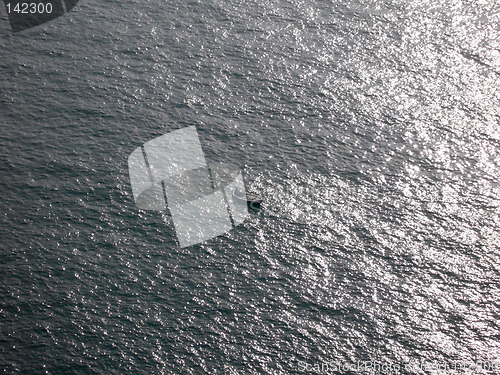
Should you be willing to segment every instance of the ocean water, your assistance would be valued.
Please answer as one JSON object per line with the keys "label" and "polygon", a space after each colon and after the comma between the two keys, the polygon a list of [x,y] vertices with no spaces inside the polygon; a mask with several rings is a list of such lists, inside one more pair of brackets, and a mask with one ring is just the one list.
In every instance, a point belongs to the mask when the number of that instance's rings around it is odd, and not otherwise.
{"label": "ocean water", "polygon": [[[498,374],[500,370],[500,4],[495,0],[362,0],[352,1],[292,0],[246,1],[238,0],[108,1],[83,0],[68,14],[42,26],[12,34],[4,6],[0,9],[0,369],[5,373],[34,374],[466,374]],[[244,172],[248,188],[264,197],[264,206],[231,232],[201,244],[180,249],[168,213],[138,210],[132,195],[127,164],[128,154],[151,138],[195,124],[208,159],[234,163]]]}

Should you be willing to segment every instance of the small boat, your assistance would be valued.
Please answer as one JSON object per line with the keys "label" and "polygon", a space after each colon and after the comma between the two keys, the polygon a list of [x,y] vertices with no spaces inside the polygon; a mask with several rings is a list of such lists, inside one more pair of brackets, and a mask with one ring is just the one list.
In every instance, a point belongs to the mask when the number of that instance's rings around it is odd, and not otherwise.
{"label": "small boat", "polygon": [[234,198],[241,201],[246,201],[249,208],[260,208],[260,206],[262,202],[262,198],[256,195],[252,194],[246,194],[236,189],[233,193]]}

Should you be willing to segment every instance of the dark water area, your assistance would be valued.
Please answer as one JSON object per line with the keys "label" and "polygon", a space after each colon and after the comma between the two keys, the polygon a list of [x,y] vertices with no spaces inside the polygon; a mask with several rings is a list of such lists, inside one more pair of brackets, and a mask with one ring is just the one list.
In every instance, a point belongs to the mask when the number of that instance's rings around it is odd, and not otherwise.
{"label": "dark water area", "polygon": [[[301,374],[497,374],[500,370],[500,29],[500,4],[496,1],[404,1],[238,1],[81,1],[71,12],[44,25],[13,35],[3,5],[0,15],[0,369],[5,373],[36,374]],[[230,232],[198,245],[180,249],[168,212],[142,211],[134,204],[126,160],[133,150],[157,136],[195,124],[205,153],[213,162],[231,162],[244,171],[247,188],[265,197],[263,207]]]}

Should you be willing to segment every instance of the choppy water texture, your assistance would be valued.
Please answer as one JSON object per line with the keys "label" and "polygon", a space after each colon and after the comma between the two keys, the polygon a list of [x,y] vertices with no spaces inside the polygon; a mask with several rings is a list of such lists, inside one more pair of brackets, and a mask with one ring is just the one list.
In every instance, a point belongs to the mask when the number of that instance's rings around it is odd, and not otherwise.
{"label": "choppy water texture", "polygon": [[[8,373],[89,374],[283,374],[302,373],[326,363],[354,364],[370,360],[393,365],[500,360],[500,203],[500,30],[500,4],[493,0],[282,1],[202,0],[186,1],[82,1],[72,12],[50,23],[15,35],[10,31],[5,8],[0,13],[1,232],[0,237],[0,367]],[[139,210],[132,201],[126,157],[139,145],[168,131],[195,124],[208,159],[235,163],[245,172],[246,184],[266,198],[265,207],[232,232],[200,245],[179,249],[168,214]],[[422,369],[416,366],[401,369],[402,374],[462,374],[464,369]],[[381,373],[376,368],[350,369],[346,366],[330,373]],[[475,374],[494,374],[493,370],[477,368]]]}

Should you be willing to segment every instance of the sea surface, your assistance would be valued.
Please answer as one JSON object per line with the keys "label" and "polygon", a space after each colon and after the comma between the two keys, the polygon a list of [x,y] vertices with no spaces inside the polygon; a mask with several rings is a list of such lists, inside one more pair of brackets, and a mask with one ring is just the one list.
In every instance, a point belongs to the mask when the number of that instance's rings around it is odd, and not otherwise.
{"label": "sea surface", "polygon": [[[13,35],[2,3],[0,10],[0,372],[25,374],[496,374],[500,373],[500,3],[496,0],[224,0],[83,0],[69,13],[47,24]],[[126,160],[133,150],[157,136],[192,125],[196,125],[207,160],[235,163],[244,172],[247,189],[264,197],[264,206],[232,231],[198,245],[180,248],[168,212],[143,211],[134,204]]]}

